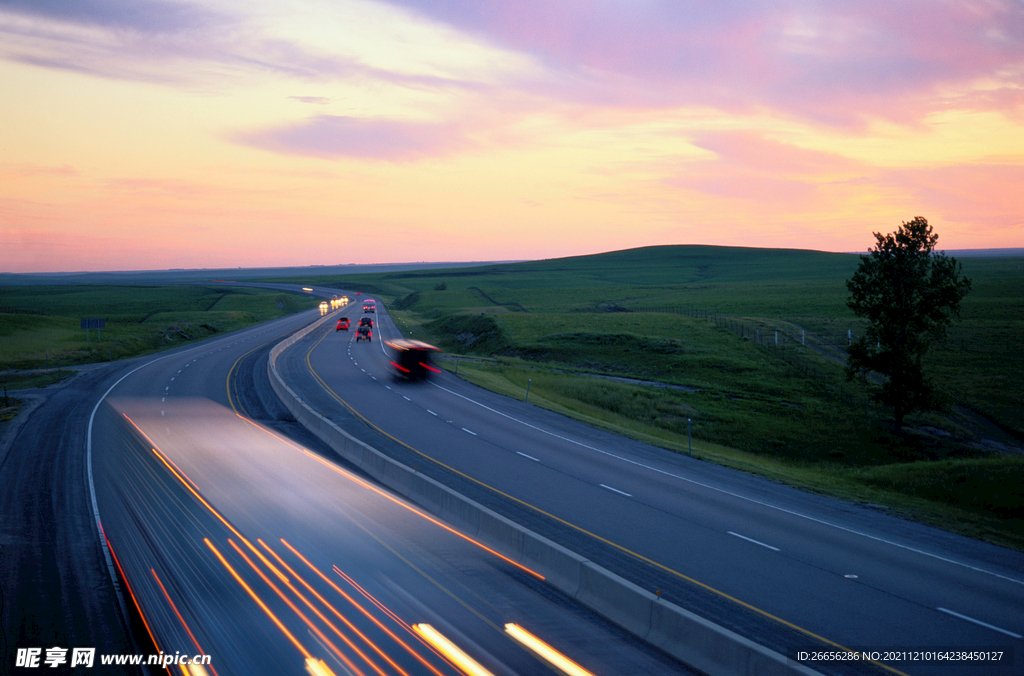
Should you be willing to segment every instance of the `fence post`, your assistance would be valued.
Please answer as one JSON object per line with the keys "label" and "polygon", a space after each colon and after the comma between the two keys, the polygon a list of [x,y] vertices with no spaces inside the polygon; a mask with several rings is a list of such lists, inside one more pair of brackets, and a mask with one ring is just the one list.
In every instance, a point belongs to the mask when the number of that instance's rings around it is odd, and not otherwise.
{"label": "fence post", "polygon": [[692,419],[688,418],[688,455],[692,457],[692,443],[691,424],[691,420]]}
{"label": "fence post", "polygon": [[532,383],[532,379],[528,379],[528,384],[524,401],[524,403],[528,403],[528,399],[530,388],[530,384]]}

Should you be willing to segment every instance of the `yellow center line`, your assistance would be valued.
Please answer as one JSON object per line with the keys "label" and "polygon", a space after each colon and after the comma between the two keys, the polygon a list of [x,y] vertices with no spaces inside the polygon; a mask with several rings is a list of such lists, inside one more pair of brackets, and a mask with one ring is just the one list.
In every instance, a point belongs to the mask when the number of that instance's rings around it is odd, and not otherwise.
{"label": "yellow center line", "polygon": [[[324,390],[351,413],[379,433],[419,456],[477,485],[615,549],[662,571],[692,584],[775,622],[830,646],[851,653],[856,651],[761,609],[627,548],[496,488],[458,470],[402,441],[375,425],[358,412],[335,392],[314,369],[310,360],[311,354],[330,333],[325,332],[323,336],[310,347],[305,356],[305,361],[310,372]],[[910,676],[881,662],[871,661],[875,665],[887,670],[898,676]]]}

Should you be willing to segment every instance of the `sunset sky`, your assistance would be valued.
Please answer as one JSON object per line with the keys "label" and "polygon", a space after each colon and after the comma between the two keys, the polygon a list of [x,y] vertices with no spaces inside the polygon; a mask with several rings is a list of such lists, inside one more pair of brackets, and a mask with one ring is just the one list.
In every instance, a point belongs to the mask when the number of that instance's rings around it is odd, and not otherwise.
{"label": "sunset sky", "polygon": [[548,258],[659,244],[713,244],[863,252],[875,242],[871,232],[890,232],[919,214],[929,219],[943,249],[1024,247],[1024,4],[1018,0],[715,0],[251,0],[0,0],[0,272],[112,270],[437,261],[480,261]]}

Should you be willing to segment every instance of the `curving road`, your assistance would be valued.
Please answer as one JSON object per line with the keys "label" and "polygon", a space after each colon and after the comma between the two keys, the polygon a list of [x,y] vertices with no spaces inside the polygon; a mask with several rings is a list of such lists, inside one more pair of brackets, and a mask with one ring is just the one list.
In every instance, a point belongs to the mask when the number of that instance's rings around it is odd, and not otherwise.
{"label": "curving road", "polygon": [[[510,623],[527,630],[592,673],[692,673],[684,667],[549,588],[537,574],[472,541],[348,469],[295,425],[270,391],[265,376],[269,347],[319,315],[303,313],[152,359],[124,374],[106,390],[90,415],[87,451],[92,474],[93,502],[127,608],[138,609],[150,642],[169,659],[210,654],[209,674],[470,674],[459,662],[464,654],[493,674],[562,674],[508,631]],[[430,641],[431,628],[452,642],[460,652],[448,652]]]}
{"label": "curving road", "polygon": [[[865,649],[890,654],[874,663],[814,663],[813,667],[827,673],[950,674],[1024,674],[1024,555],[884,515],[872,509],[809,494],[606,433],[540,409],[481,390],[446,373],[428,383],[404,384],[391,379],[388,350],[381,341],[354,343],[354,335],[327,326],[287,350],[278,361],[279,372],[304,401],[343,428],[391,456],[636,583],[776,651]],[[375,338],[398,338],[398,333],[379,302]],[[973,652],[1003,651],[1002,663],[981,663]],[[938,650],[948,659],[914,660],[914,652]],[[359,307],[347,309],[353,318],[363,316]]]}

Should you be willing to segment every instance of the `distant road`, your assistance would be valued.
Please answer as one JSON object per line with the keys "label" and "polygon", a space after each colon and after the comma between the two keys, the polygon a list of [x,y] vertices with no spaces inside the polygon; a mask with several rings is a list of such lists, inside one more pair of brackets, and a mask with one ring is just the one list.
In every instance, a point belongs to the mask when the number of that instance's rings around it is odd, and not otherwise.
{"label": "distant road", "polygon": [[[353,344],[350,335],[327,327],[287,350],[277,366],[290,385],[315,409],[382,450],[476,500],[674,602],[784,654],[796,647],[1010,649],[1015,654],[1013,667],[948,662],[910,663],[897,659],[866,669],[868,673],[945,674],[1010,674],[1024,671],[1024,558],[1022,554],[888,516],[873,509],[810,494],[607,433],[532,406],[487,392],[445,373],[429,384],[393,383],[382,342]],[[378,302],[377,337],[399,336]],[[865,667],[815,665],[832,673],[864,673]]]}

